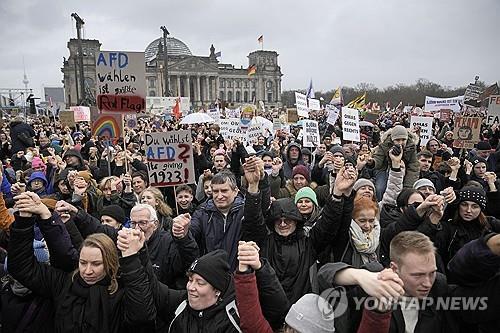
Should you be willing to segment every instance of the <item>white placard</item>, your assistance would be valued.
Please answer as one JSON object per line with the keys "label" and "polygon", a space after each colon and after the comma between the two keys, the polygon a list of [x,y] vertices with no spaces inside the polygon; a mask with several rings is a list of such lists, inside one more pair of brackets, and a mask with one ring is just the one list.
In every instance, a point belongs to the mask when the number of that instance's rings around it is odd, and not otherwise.
{"label": "white placard", "polygon": [[144,134],[149,181],[150,186],[161,187],[172,186],[195,183],[194,167],[191,131],[186,130],[175,131]]}
{"label": "white placard", "polygon": [[318,122],[313,120],[304,120],[303,123],[303,146],[306,147],[316,147],[319,145],[320,141],[320,136],[319,131]]}
{"label": "white placard", "polygon": [[489,103],[487,117],[487,124],[490,125],[496,122],[497,124],[500,123],[500,95],[491,95],[489,98]]}
{"label": "white placard", "polygon": [[235,109],[231,109],[225,108],[226,119],[227,118],[240,118],[240,108]]}
{"label": "white placard", "polygon": [[463,103],[464,96],[460,96],[448,98],[438,98],[434,97],[426,96],[425,101],[425,106],[424,108],[426,112],[437,112],[443,109],[450,109],[454,112],[459,112],[461,107]]}
{"label": "white placard", "polygon": [[416,125],[420,126],[420,145],[424,147],[432,136],[433,130],[433,125],[434,117],[429,117],[411,116],[410,123],[410,128],[414,128]]}
{"label": "white placard", "polygon": [[334,126],[338,118],[340,113],[340,109],[331,104],[327,104],[326,107],[326,109],[328,113],[327,123],[332,124],[330,125]]}
{"label": "white placard", "polygon": [[309,112],[306,95],[299,93],[300,92],[295,92],[296,103],[297,115],[301,117],[309,118]]}
{"label": "white placard", "polygon": [[207,113],[211,118],[215,120],[216,123],[218,123],[221,117],[221,113],[219,109],[209,109],[207,112]]}
{"label": "white placard", "polygon": [[220,129],[219,133],[221,134],[224,139],[240,139],[245,136],[244,135],[240,128],[240,119],[238,118],[231,118],[227,119],[220,119],[219,125]]}
{"label": "white placard", "polygon": [[321,110],[320,101],[316,99],[309,98],[308,101],[308,108],[311,110]]}
{"label": "white placard", "polygon": [[342,107],[342,122],[343,140],[349,141],[360,142],[359,114],[359,111],[355,109],[344,107]]}
{"label": "white placard", "polygon": [[259,136],[263,136],[263,129],[261,124],[259,123],[254,123],[252,122],[246,133],[246,141],[247,145],[251,145],[257,140]]}
{"label": "white placard", "polygon": [[145,57],[143,52],[104,51],[100,51],[96,58],[96,80],[97,102],[98,109],[105,112],[122,113],[132,113],[144,111],[146,107]]}
{"label": "white placard", "polygon": [[74,112],[74,121],[77,122],[86,122],[90,121],[90,108],[85,106],[71,106],[69,110]]}

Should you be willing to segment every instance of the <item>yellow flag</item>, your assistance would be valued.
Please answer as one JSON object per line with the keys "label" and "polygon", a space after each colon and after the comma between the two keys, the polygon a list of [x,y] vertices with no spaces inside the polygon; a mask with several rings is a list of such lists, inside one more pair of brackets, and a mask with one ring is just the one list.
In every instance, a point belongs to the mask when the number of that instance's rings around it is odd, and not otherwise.
{"label": "yellow flag", "polygon": [[360,110],[363,109],[364,106],[366,101],[366,92],[362,95],[357,97],[353,100],[347,104],[347,107]]}

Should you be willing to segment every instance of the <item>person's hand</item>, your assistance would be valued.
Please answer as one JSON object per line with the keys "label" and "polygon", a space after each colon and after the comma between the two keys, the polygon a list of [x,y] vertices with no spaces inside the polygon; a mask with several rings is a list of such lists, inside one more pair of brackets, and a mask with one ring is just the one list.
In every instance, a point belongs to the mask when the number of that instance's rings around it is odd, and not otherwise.
{"label": "person's hand", "polygon": [[389,152],[389,156],[391,160],[393,168],[395,168],[399,167],[400,163],[400,162],[402,159],[403,153],[403,149],[400,148],[399,150],[399,154],[396,154],[395,147],[392,147]]}
{"label": "person's hand", "polygon": [[51,214],[48,208],[43,204],[38,195],[33,192],[25,192],[14,197],[16,209],[17,207],[21,213],[26,213],[40,216],[40,218],[45,219],[50,218]]}
{"label": "person's hand", "polygon": [[132,190],[132,178],[130,174],[126,173],[121,175],[121,179],[125,187],[124,191],[127,193],[131,192]]}
{"label": "person's hand", "polygon": [[52,155],[51,155],[47,157],[47,163],[51,165],[51,166],[55,168],[56,166],[57,168],[57,163],[56,158]]}
{"label": "person's hand", "polygon": [[173,219],[172,229],[172,233],[175,238],[181,239],[187,236],[191,219],[191,217],[189,213],[185,213],[178,216]]}
{"label": "person's hand", "polygon": [[334,160],[333,155],[330,151],[327,151],[324,155],[320,162],[318,166],[321,168],[323,168],[325,164],[329,161],[333,161]]}
{"label": "person's hand", "polygon": [[464,165],[466,174],[469,175],[471,174],[473,168],[473,164],[468,160],[464,160]]}
{"label": "person's hand", "polygon": [[394,271],[392,274],[386,270],[380,273],[372,272],[363,269],[359,271],[357,278],[358,285],[369,295],[378,299],[397,300],[400,296],[404,294],[404,283]]}
{"label": "person's hand", "polygon": [[73,183],[74,189],[73,188],[74,193],[78,195],[83,196],[86,191],[88,187],[88,185],[84,178],[79,176],[77,177],[76,177]]}
{"label": "person's hand", "polygon": [[452,157],[446,162],[450,168],[451,168],[452,172],[458,172],[461,166],[460,164],[460,160],[456,157]]}
{"label": "person's hand", "polygon": [[56,159],[57,167],[59,170],[63,170],[65,169],[67,165],[65,161],[58,155],[56,155]]}
{"label": "person's hand", "polygon": [[431,210],[434,206],[443,205],[444,205],[444,197],[437,194],[430,194],[416,209],[416,211],[419,216],[422,217]]}
{"label": "person's hand", "polygon": [[487,182],[489,184],[494,184],[497,178],[496,174],[493,172],[486,172],[483,177],[483,180]]}
{"label": "person's hand", "polygon": [[259,162],[260,159],[257,158],[253,156],[248,158],[246,162],[243,164],[244,174],[246,180],[249,185],[254,185],[258,184],[260,180],[262,175],[261,170],[261,166]]}
{"label": "person's hand", "polygon": [[229,139],[226,139],[224,142],[225,149],[228,151],[232,150],[233,146],[233,140]]}
{"label": "person's hand", "polygon": [[144,234],[142,230],[135,229],[123,228],[118,232],[117,243],[117,247],[121,252],[123,257],[127,257],[136,254],[144,245],[145,238]]}
{"label": "person's hand", "polygon": [[54,157],[55,155],[55,149],[52,147],[48,147],[47,150],[51,157]]}
{"label": "person's hand", "polygon": [[[404,296],[404,288],[402,293],[400,294],[398,298],[386,299],[388,298],[383,297],[380,299],[376,299],[376,307],[377,311],[381,312],[385,312],[391,310],[393,305],[398,301],[398,299]],[[404,287],[401,283],[403,282],[396,273],[390,269],[386,268],[378,274],[378,279],[384,281],[391,281],[399,284]]]}
{"label": "person's hand", "polygon": [[336,196],[342,196],[340,195],[350,196],[353,186],[357,179],[358,173],[355,167],[342,167],[337,174],[334,184],[333,193]]}
{"label": "person's hand", "polygon": [[95,147],[90,147],[89,150],[89,155],[92,156],[96,156],[98,152],[98,149]]}
{"label": "person's hand", "polygon": [[250,266],[254,270],[259,270],[262,266],[259,255],[259,248],[256,243],[252,241],[248,242],[243,241],[239,241],[238,250],[238,271],[242,272],[246,271]]}
{"label": "person's hand", "polygon": [[273,159],[272,166],[272,174],[276,176],[277,175],[278,175],[283,165],[281,158],[277,157]]}
{"label": "person's hand", "polygon": [[358,155],[357,160],[356,168],[360,171],[364,168],[368,161],[366,155],[361,154],[363,155]]}
{"label": "person's hand", "polygon": [[199,155],[201,155],[201,146],[199,142],[197,141],[196,141],[192,143],[193,149],[194,154]]}
{"label": "person's hand", "polygon": [[78,171],[74,170],[72,170],[68,172],[67,179],[70,186],[72,187],[74,186],[74,182],[77,177],[78,177]]}
{"label": "person's hand", "polygon": [[64,213],[71,214],[75,214],[78,212],[78,208],[77,208],[74,206],[63,200],[59,200],[61,201],[57,201],[55,207],[55,211],[60,214],[66,214]]}
{"label": "person's hand", "polygon": [[11,191],[13,195],[17,195],[22,193],[26,191],[26,185],[23,183],[17,182],[11,186]]}
{"label": "person's hand", "polygon": [[454,190],[453,187],[448,187],[439,193],[444,197],[444,201],[447,203],[451,203],[456,200],[456,195]]}

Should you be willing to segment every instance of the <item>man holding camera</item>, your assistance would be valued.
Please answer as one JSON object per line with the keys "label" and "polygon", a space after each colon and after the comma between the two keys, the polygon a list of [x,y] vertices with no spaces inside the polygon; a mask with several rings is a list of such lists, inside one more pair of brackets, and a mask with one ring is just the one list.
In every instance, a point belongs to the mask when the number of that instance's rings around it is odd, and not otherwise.
{"label": "man holding camera", "polygon": [[415,182],[419,179],[419,163],[417,159],[417,149],[418,137],[406,128],[400,125],[396,125],[384,133],[381,142],[376,148],[373,155],[374,167],[376,171],[376,177],[375,181],[377,198],[380,202],[387,183],[389,166],[389,154],[396,156],[403,154],[402,159],[405,164],[406,171],[402,186],[406,188],[411,188]]}

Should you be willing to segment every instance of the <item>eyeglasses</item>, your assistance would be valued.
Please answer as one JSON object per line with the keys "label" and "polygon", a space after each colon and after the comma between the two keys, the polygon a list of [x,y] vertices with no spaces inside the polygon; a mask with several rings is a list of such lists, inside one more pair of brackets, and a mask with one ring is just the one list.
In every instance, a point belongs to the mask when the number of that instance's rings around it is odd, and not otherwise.
{"label": "eyeglasses", "polygon": [[149,222],[153,222],[155,220],[141,220],[139,221],[130,221],[130,225],[133,229],[134,228],[138,225],[141,229],[146,226]]}

